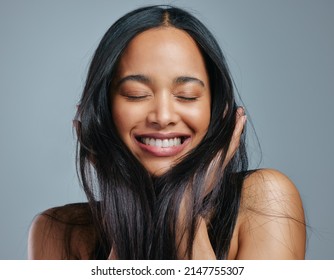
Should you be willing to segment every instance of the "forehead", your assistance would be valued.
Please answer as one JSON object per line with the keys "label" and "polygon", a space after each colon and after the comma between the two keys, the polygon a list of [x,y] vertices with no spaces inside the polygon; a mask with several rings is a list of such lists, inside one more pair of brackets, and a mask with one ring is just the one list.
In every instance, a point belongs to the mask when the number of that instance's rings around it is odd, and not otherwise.
{"label": "forehead", "polygon": [[147,30],[139,34],[132,39],[121,57],[118,70],[121,72],[135,72],[139,70],[152,72],[161,70],[164,66],[166,71],[171,71],[176,70],[197,73],[203,75],[206,71],[205,63],[200,50],[193,38],[189,34],[182,30],[171,27],[162,27]]}
{"label": "forehead", "polygon": [[197,47],[195,42],[193,38],[185,31],[174,27],[158,27],[156,28],[149,29],[135,36],[130,42],[129,46],[136,44],[143,44],[146,46],[155,47],[151,43],[156,44],[158,40],[160,44],[168,44],[172,43],[177,44],[183,42],[184,46],[193,47]]}

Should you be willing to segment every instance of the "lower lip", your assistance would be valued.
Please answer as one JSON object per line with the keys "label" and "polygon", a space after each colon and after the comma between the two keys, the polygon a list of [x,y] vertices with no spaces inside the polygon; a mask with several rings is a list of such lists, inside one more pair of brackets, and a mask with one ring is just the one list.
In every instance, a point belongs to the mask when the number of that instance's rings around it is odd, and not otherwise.
{"label": "lower lip", "polygon": [[190,141],[190,137],[186,139],[185,140],[181,145],[168,147],[160,147],[148,145],[142,143],[136,139],[135,140],[139,147],[146,152],[147,152],[157,157],[168,157],[175,156],[181,152],[183,151],[186,146]]}

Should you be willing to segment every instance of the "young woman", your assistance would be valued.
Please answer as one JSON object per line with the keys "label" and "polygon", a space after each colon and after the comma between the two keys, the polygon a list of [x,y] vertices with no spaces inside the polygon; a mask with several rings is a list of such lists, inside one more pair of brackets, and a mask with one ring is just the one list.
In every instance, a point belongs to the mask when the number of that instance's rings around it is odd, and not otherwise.
{"label": "young woman", "polygon": [[76,117],[78,172],[89,203],[72,204],[50,209],[36,217],[30,231],[29,240],[29,258],[38,259],[303,259],[305,252],[305,230],[303,209],[298,191],[287,177],[275,170],[248,170],[245,146],[245,110],[236,104],[231,77],[223,55],[215,39],[202,23],[185,11],[171,6],[149,6],[132,11],[113,24],[103,37],[93,57]]}

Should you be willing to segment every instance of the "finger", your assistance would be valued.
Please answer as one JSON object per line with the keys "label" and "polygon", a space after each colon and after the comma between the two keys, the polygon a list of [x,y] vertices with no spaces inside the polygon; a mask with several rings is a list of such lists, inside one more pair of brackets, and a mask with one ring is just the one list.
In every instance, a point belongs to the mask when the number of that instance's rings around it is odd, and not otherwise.
{"label": "finger", "polygon": [[231,140],[229,149],[231,152],[235,152],[234,150],[239,146],[240,140],[245,124],[247,117],[244,112],[244,108],[240,107],[237,109],[236,116],[236,123],[235,127]]}
{"label": "finger", "polygon": [[[236,112],[235,119],[236,117],[236,123],[235,128],[232,135],[231,141],[227,150],[223,164],[223,169],[227,166],[228,162],[232,159],[238,148],[240,143],[240,140],[244,126],[246,121],[246,117],[244,113],[244,109],[241,107],[239,107]],[[214,186],[214,184],[215,178],[213,174],[215,174],[220,165],[219,164],[221,158],[224,153],[221,150],[211,162],[208,168],[206,176],[206,186],[204,194],[206,195],[209,191],[211,191]]]}
{"label": "finger", "polygon": [[244,112],[244,108],[240,107],[237,109],[236,116],[236,123],[234,131],[229,146],[224,163],[224,167],[226,166],[229,161],[230,160],[231,160],[238,148],[240,143],[240,139],[247,119],[247,117]]}
{"label": "finger", "polygon": [[236,142],[239,142],[241,134],[242,134],[247,118],[246,114],[245,113],[245,109],[242,107],[238,107],[236,114],[236,125],[232,136],[232,140],[233,139],[239,140]]}

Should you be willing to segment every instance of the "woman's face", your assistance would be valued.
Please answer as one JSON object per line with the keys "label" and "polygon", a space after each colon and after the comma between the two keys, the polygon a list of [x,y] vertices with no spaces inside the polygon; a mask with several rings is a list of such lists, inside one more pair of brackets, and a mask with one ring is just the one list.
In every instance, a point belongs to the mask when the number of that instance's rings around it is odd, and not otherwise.
{"label": "woman's face", "polygon": [[161,175],[178,162],[184,155],[197,146],[206,134],[210,120],[210,95],[209,80],[204,61],[199,49],[193,39],[184,31],[170,27],[164,28],[151,29],[136,36],[127,47],[119,62],[116,76],[114,80],[111,92],[112,96],[112,114],[116,127],[121,138],[134,155],[152,175]]}

